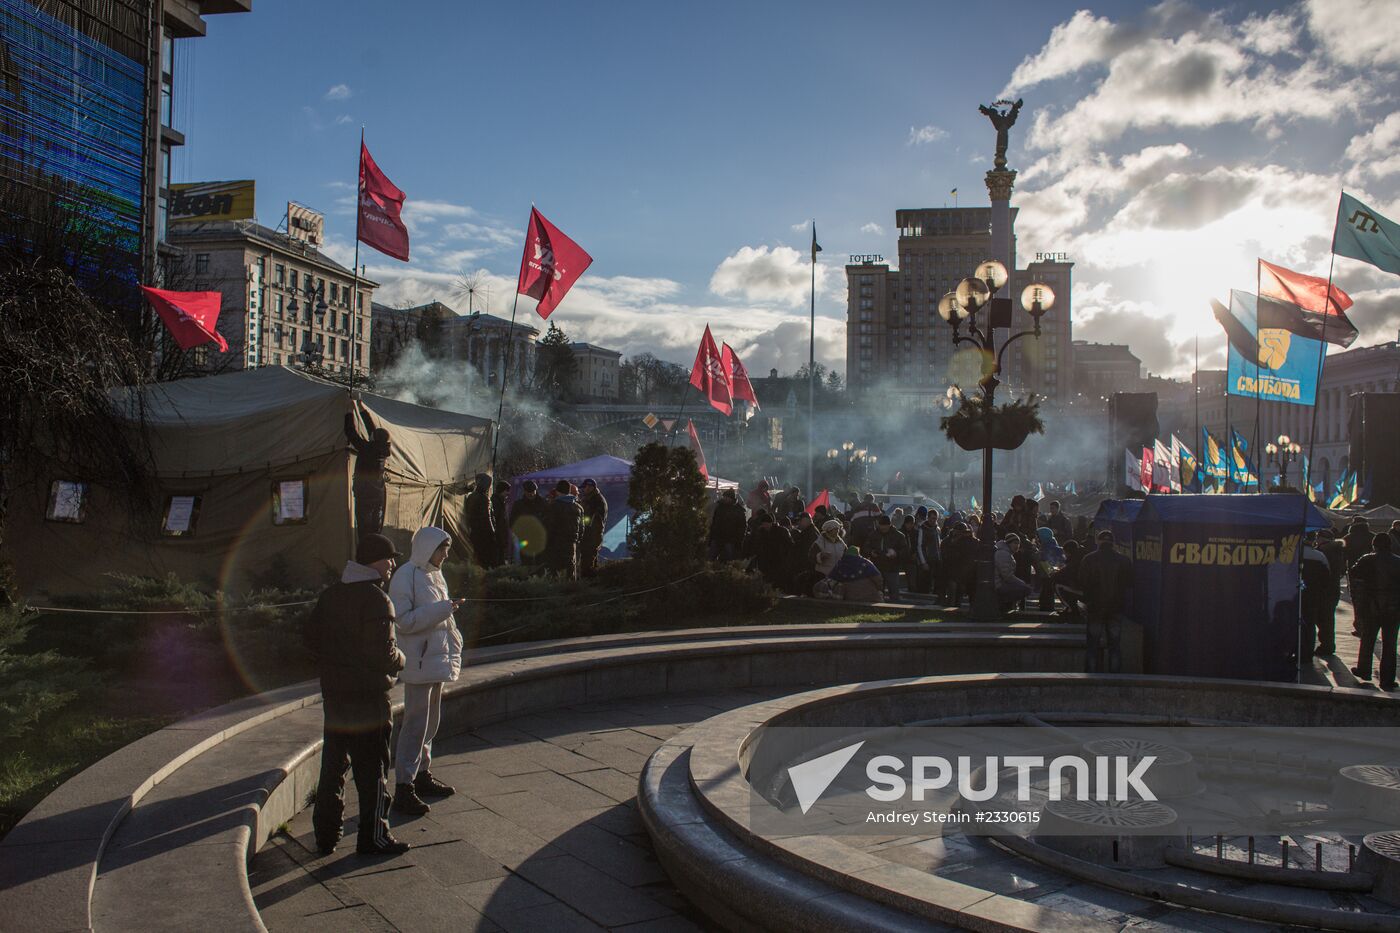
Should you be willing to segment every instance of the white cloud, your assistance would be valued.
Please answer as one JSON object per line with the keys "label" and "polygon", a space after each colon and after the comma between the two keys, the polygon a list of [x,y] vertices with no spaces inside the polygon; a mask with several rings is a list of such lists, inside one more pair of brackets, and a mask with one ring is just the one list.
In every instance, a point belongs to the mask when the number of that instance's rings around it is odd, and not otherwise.
{"label": "white cloud", "polygon": [[948,138],[948,131],[934,125],[926,125],[921,127],[910,126],[908,141],[909,146],[933,143]]}
{"label": "white cloud", "polygon": [[498,223],[477,223],[465,221],[444,225],[443,234],[451,238],[489,243],[492,247],[503,248],[523,243],[524,230],[518,231]]}
{"label": "white cloud", "polygon": [[1306,7],[1310,30],[1338,62],[1355,67],[1371,64],[1400,64],[1400,20],[1393,0],[1308,0]]}
{"label": "white cloud", "polygon": [[329,101],[337,101],[349,99],[352,95],[352,90],[345,82],[331,86],[326,92],[324,98]]}
{"label": "white cloud", "polygon": [[1111,42],[1118,28],[1107,18],[1095,17],[1089,10],[1079,10],[1070,20],[1055,27],[1046,43],[1039,52],[1023,60],[1014,71],[1008,83],[999,96],[1008,99],[1018,90],[1075,73],[1108,57]]}
{"label": "white cloud", "polygon": [[1353,138],[1346,149],[1345,157],[1354,164],[1347,177],[1348,182],[1354,185],[1363,185],[1369,180],[1378,179],[1400,174],[1400,112],[1392,112],[1367,132]]}
{"label": "white cloud", "polygon": [[859,230],[863,233],[879,236],[884,236],[884,231],[881,225],[875,222],[870,222],[863,225]]}
{"label": "white cloud", "polygon": [[790,225],[790,229],[794,232],[802,232],[808,230],[810,227],[810,221],[804,221],[796,223]]}
{"label": "white cloud", "polygon": [[335,119],[335,125],[344,125],[351,124],[353,121],[352,117],[346,114],[342,114]]}
{"label": "white cloud", "polygon": [[[710,283],[710,290],[721,296],[740,296],[749,301],[795,306],[808,299],[813,274],[807,254],[789,247],[745,246],[722,261],[713,274]],[[819,263],[815,270],[817,293],[823,292],[829,271]]]}

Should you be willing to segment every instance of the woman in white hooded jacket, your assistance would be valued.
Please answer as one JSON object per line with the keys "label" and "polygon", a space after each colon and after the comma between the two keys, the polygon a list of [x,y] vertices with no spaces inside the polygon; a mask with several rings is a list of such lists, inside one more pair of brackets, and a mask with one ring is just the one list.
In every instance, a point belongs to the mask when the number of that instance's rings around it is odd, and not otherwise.
{"label": "woman in white hooded jacket", "polygon": [[432,742],[439,724],[443,683],[455,681],[460,673],[463,641],[452,614],[463,601],[450,598],[441,569],[452,543],[447,531],[428,525],[413,535],[410,560],[394,573],[389,586],[389,596],[394,605],[397,642],[405,657],[405,667],[398,677],[404,685],[405,706],[395,753],[396,784],[393,807],[409,815],[422,815],[430,809],[421,797],[450,796],[455,789],[433,778],[430,772]]}

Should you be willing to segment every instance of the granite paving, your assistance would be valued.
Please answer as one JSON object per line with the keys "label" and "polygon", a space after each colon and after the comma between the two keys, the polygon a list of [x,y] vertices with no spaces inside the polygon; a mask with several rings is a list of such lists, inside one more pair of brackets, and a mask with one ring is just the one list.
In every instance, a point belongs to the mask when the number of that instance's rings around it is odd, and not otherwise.
{"label": "granite paving", "polygon": [[271,931],[554,930],[612,930],[657,933],[714,928],[673,886],[657,861],[635,806],[638,776],[648,757],[668,736],[715,714],[788,692],[788,689],[682,693],[573,706],[518,717],[435,742],[433,774],[458,789],[453,797],[431,802],[432,811],[421,819],[392,815],[393,833],[414,847],[403,857],[374,860],[354,854],[357,805],[348,793],[346,839],[327,858],[316,853],[308,809],[302,811],[255,856],[248,879],[263,921]]}

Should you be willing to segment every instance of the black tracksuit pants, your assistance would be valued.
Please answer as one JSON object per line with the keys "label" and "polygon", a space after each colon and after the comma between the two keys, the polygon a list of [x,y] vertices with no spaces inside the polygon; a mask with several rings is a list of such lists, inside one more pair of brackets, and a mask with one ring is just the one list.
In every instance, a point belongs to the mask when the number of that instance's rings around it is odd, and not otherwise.
{"label": "black tracksuit pants", "polygon": [[390,757],[391,708],[386,694],[368,699],[325,698],[325,722],[320,774],[313,810],[313,824],[318,845],[333,844],[342,834],[345,775],[347,764],[351,769],[359,804],[359,848],[371,848],[389,839],[388,811],[390,803],[387,775]]}

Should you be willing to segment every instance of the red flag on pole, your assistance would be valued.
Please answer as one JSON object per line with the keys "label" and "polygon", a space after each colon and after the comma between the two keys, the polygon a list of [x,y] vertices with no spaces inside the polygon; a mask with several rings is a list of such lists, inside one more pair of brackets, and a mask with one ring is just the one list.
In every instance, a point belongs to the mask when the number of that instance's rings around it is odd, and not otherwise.
{"label": "red flag on pole", "polygon": [[731,391],[733,401],[748,401],[756,410],[760,407],[746,370],[735,351],[725,342],[722,347],[722,362]]}
{"label": "red flag on pole", "polygon": [[362,141],[360,163],[357,226],[357,240],[395,259],[409,262],[409,241],[408,232],[400,217],[406,195],[379,168]]}
{"label": "red flag on pole", "polygon": [[829,489],[824,489],[809,502],[806,508],[806,512],[811,516],[815,516],[816,509],[821,506],[825,506],[829,511],[831,507]]}
{"label": "red flag on pole", "polygon": [[1155,486],[1153,482],[1154,455],[1155,447],[1146,447],[1142,447],[1141,475],[1144,492],[1151,492],[1155,491]]}
{"label": "red flag on pole", "polygon": [[229,348],[227,341],[217,330],[216,326],[221,307],[222,297],[220,292],[180,292],[163,290],[142,286],[142,290],[150,303],[170,332],[179,347],[189,349],[211,341],[215,342],[221,352],[227,352]]}
{"label": "red flag on pole", "polygon": [[591,256],[532,207],[517,287],[518,293],[539,299],[537,311],[545,320],[559,304],[572,286],[593,261]]}
{"label": "red flag on pole", "polygon": [[708,483],[709,477],[703,452],[696,428],[691,420],[688,420],[688,428],[689,440],[691,447],[695,453],[697,464],[701,475]]}
{"label": "red flag on pole", "polygon": [[705,394],[711,406],[725,415],[732,414],[732,398],[722,359],[714,341],[708,325],[706,325],[689,380],[690,384]]}

